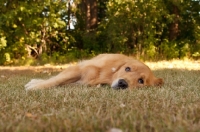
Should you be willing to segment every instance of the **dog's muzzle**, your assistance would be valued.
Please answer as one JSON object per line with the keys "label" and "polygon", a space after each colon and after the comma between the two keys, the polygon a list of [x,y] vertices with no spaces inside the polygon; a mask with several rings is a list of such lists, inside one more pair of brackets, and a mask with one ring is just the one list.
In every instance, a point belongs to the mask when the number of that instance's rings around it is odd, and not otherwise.
{"label": "dog's muzzle", "polygon": [[123,79],[118,79],[114,81],[111,86],[112,88],[117,90],[118,89],[124,89],[128,88],[128,83]]}

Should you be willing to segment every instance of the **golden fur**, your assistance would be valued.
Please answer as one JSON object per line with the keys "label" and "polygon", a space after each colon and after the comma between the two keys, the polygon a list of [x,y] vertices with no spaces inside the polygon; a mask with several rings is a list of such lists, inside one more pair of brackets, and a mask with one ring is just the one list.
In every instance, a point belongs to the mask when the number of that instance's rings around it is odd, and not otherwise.
{"label": "golden fur", "polygon": [[160,86],[163,84],[163,80],[160,78],[156,78],[151,71],[148,66],[147,66],[143,63],[139,61],[121,54],[101,54],[91,59],[83,61],[76,65],[77,66],[72,66],[67,68],[56,76],[46,80],[38,79],[33,79],[25,85],[25,89],[28,90],[45,89],[57,86],[73,83],[77,83],[79,84],[92,86],[102,84],[106,84],[110,85],[113,89],[123,89],[127,88],[131,89],[135,87],[148,86]]}

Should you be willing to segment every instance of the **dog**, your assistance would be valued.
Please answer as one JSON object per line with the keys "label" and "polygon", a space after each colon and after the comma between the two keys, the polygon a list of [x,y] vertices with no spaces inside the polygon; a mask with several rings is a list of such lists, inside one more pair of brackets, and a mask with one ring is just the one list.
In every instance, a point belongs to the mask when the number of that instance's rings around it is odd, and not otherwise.
{"label": "dog", "polygon": [[63,71],[57,75],[46,80],[38,79],[33,79],[25,85],[25,89],[28,90],[46,89],[54,87],[68,84],[73,83],[77,83],[83,85],[94,86],[98,86],[104,84],[111,86],[111,88],[116,89],[125,89],[127,88],[132,89],[137,87],[148,86],[162,86],[163,84],[163,79],[155,77],[154,75],[148,66],[138,60],[132,58],[121,54],[101,54],[91,59],[83,61],[74,66],[71,66],[67,68]]}

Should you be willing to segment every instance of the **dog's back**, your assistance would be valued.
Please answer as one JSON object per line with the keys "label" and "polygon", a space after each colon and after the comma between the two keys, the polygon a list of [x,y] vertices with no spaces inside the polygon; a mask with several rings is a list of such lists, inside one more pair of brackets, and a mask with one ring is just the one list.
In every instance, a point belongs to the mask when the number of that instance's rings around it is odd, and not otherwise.
{"label": "dog's back", "polygon": [[106,65],[107,67],[108,65],[108,64],[112,63],[114,64],[116,62],[124,63],[128,61],[129,59],[130,61],[130,58],[124,55],[120,54],[101,54],[89,60],[85,60],[80,62],[79,65],[82,67],[92,65],[98,67],[102,67]]}

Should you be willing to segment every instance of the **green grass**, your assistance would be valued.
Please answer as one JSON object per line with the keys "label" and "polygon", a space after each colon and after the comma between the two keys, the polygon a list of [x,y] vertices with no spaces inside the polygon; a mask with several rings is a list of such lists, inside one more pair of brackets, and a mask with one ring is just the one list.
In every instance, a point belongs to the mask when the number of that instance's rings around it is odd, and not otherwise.
{"label": "green grass", "polygon": [[85,132],[89,131],[100,132],[110,131],[112,128],[116,128],[120,129],[124,132],[131,132],[138,131],[143,132],[147,131],[164,132],[185,132],[189,131],[196,132],[200,132],[200,69],[199,62],[186,64],[182,61],[177,63],[172,62],[147,63],[154,71],[157,76],[164,78],[165,82],[164,86],[160,88],[152,87],[129,90],[122,90],[116,91],[108,87],[96,88],[74,85],[59,87],[47,90],[26,92],[24,89],[24,85],[32,78],[47,78],[51,75],[57,74],[57,70],[47,69],[46,72],[42,72],[42,69],[36,69],[32,68],[28,70],[21,68],[4,68],[0,67],[0,131],[5,132],[16,131],[18,132],[33,131],[37,132],[44,131],[63,132],[68,131],[81,131]]}

